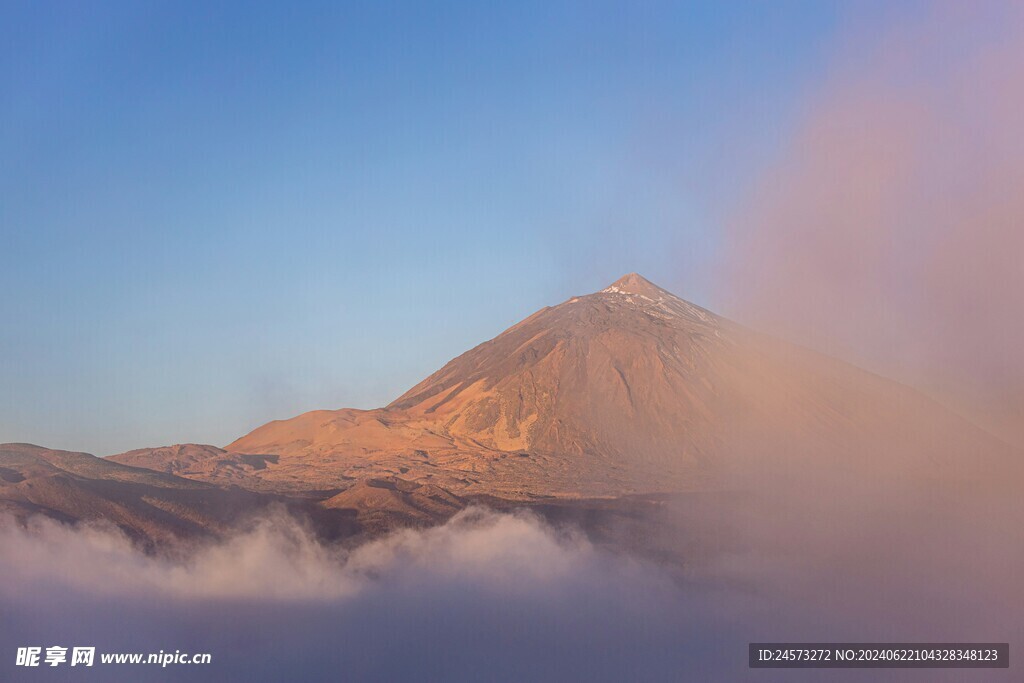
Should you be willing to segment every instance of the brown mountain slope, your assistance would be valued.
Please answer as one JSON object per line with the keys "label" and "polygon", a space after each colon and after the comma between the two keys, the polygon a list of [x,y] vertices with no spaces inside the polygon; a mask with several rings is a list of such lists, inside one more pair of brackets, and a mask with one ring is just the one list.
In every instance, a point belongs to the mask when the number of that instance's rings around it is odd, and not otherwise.
{"label": "brown mountain slope", "polygon": [[275,463],[279,457],[274,455],[253,455],[231,452],[210,445],[190,444],[179,444],[165,447],[137,449],[109,457],[106,460],[134,467],[139,467],[198,480],[215,481],[223,485],[233,484],[255,490],[263,489],[262,480],[255,473],[265,468],[268,462]]}
{"label": "brown mountain slope", "polygon": [[119,464],[84,453],[53,450],[27,444],[0,444],[0,511],[8,512],[21,519],[37,513],[68,522],[101,520],[118,526],[137,539],[157,541],[222,531],[234,524],[240,515],[261,507],[268,502],[256,494],[240,490],[226,491],[209,484]]}
{"label": "brown mountain slope", "polygon": [[393,477],[375,479],[371,478],[360,481],[344,491],[322,502],[322,506],[328,509],[353,511],[363,529],[371,533],[389,530],[401,526],[429,526],[446,520],[467,505],[466,501],[436,486],[416,483]]}
{"label": "brown mountain slope", "polygon": [[[434,483],[460,494],[489,494],[517,498],[541,495],[586,496],[719,488],[807,466],[827,466],[832,472],[884,470],[894,475],[957,480],[990,476],[1011,461],[1007,446],[906,387],[813,352],[760,335],[672,295],[633,273],[601,291],[541,310],[494,338],[458,357],[382,410],[316,411],[262,426],[226,447],[229,451],[279,455],[251,475],[277,489],[345,487],[353,477],[398,476],[421,483]],[[197,477],[222,482],[223,473],[203,471]],[[166,469],[166,459],[154,467]]]}

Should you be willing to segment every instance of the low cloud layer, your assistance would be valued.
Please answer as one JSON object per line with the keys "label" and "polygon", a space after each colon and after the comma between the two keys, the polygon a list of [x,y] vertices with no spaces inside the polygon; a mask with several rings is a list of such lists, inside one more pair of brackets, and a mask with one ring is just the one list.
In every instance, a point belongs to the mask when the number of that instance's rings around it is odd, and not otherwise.
{"label": "low cloud layer", "polygon": [[[172,558],[142,554],[115,530],[92,527],[75,528],[36,518],[25,529],[7,522],[0,533],[0,602],[3,608],[1,672],[4,680],[21,680],[27,674],[12,667],[16,646],[93,645],[104,652],[212,652],[215,662],[207,667],[96,666],[92,669],[31,670],[32,680],[187,681],[376,680],[626,680],[637,670],[656,680],[705,660],[698,652],[712,643],[691,620],[695,605],[665,574],[638,561],[599,551],[575,531],[552,529],[530,514],[502,514],[471,508],[440,527],[419,531],[402,531],[350,550],[321,545],[296,520],[283,516],[267,519],[221,543],[193,548]],[[727,657],[743,655],[741,647]]]}
{"label": "low cloud layer", "polygon": [[[1014,641],[1012,596],[1000,590],[1007,573],[996,568],[1020,551],[993,541],[1010,521],[986,532],[976,519],[938,534],[915,518],[902,522],[880,507],[874,517],[855,510],[852,499],[819,510],[814,524],[807,503],[725,501],[691,516],[670,506],[642,525],[662,548],[683,548],[666,519],[690,529],[720,524],[740,532],[706,533],[707,547],[683,551],[668,565],[596,546],[571,527],[554,528],[531,514],[469,509],[438,528],[399,532],[350,550],[322,544],[300,522],[284,515],[267,518],[226,540],[155,557],[138,551],[119,532],[95,527],[71,527],[36,518],[25,527],[6,522],[0,531],[0,647],[0,676],[3,680],[134,681],[428,680],[447,681],[796,680],[792,672],[751,671],[746,668],[746,644],[752,641],[974,639]],[[13,664],[17,646],[96,646],[99,652],[211,652],[214,663],[207,666],[97,665],[92,668],[17,669]],[[956,672],[843,672],[841,677],[818,671],[807,680],[957,681]],[[973,534],[968,560],[957,561],[956,547]],[[998,671],[985,680],[1011,680]]]}

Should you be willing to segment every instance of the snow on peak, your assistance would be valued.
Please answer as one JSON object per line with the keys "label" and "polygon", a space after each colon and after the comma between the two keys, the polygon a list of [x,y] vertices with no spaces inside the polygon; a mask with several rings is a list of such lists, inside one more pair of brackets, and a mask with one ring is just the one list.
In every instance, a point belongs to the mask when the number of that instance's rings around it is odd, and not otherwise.
{"label": "snow on peak", "polygon": [[629,273],[616,281],[602,291],[604,293],[612,293],[642,296],[650,300],[659,300],[667,293],[637,273]]}

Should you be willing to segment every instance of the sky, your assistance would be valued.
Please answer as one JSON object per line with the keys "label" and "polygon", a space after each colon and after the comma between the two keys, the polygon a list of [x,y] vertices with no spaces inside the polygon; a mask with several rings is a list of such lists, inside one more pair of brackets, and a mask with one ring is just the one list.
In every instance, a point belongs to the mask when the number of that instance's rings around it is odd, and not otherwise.
{"label": "sky", "polygon": [[[709,297],[705,266],[718,241],[708,194],[725,178],[743,183],[753,158],[770,153],[776,131],[784,130],[837,19],[827,3],[654,4],[556,3],[3,3],[0,29],[0,439],[107,454],[131,448],[192,441],[224,444],[267,420],[318,408],[382,406],[450,359],[543,306],[600,288],[634,270],[696,301]],[[736,139],[742,121],[758,121],[759,133]]]}
{"label": "sky", "polygon": [[799,134],[849,40],[929,5],[831,2],[707,3],[375,3],[3,2],[0,13],[0,439],[103,454],[186,441],[223,445],[263,423],[317,408],[383,406],[447,361],[542,307],[597,290],[632,270],[696,303],[713,308],[730,301],[716,280],[735,214]]}

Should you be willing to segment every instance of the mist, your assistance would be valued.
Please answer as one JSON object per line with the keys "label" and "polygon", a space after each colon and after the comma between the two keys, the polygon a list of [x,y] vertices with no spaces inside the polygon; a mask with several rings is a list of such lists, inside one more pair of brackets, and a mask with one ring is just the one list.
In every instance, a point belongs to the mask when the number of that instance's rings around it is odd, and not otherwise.
{"label": "mist", "polygon": [[[958,422],[953,443],[928,439],[938,431],[920,418],[925,405],[895,392],[886,410],[896,427],[888,437],[828,443],[780,408],[772,431],[737,429],[730,450],[740,483],[758,491],[757,501],[734,518],[747,548],[715,571],[738,578],[819,611],[822,638],[934,641],[996,639],[1020,648],[1024,602],[1020,572],[1024,562],[1021,449],[1024,441],[1024,227],[1024,136],[1021,124],[1024,107],[1024,13],[1018,3],[932,3],[914,8],[890,5],[882,20],[867,7],[847,10],[843,33],[777,158],[763,169],[752,191],[728,208],[717,280],[726,311],[744,323],[918,388],[1011,446],[1005,447],[977,433],[967,421]],[[855,428],[866,406],[852,395],[836,401],[834,409]],[[962,680],[1000,680],[1000,671],[961,673]],[[765,387],[766,400],[786,404],[779,387]]]}
{"label": "mist", "polygon": [[845,31],[791,136],[774,162],[763,170],[753,192],[730,210],[719,277],[720,289],[732,314],[751,324],[920,387],[1005,439],[1024,445],[1024,367],[1019,354],[1024,345],[1024,145],[1021,123],[1024,106],[1024,12],[1018,3],[928,3],[914,14],[892,5],[882,21],[848,11]]}

